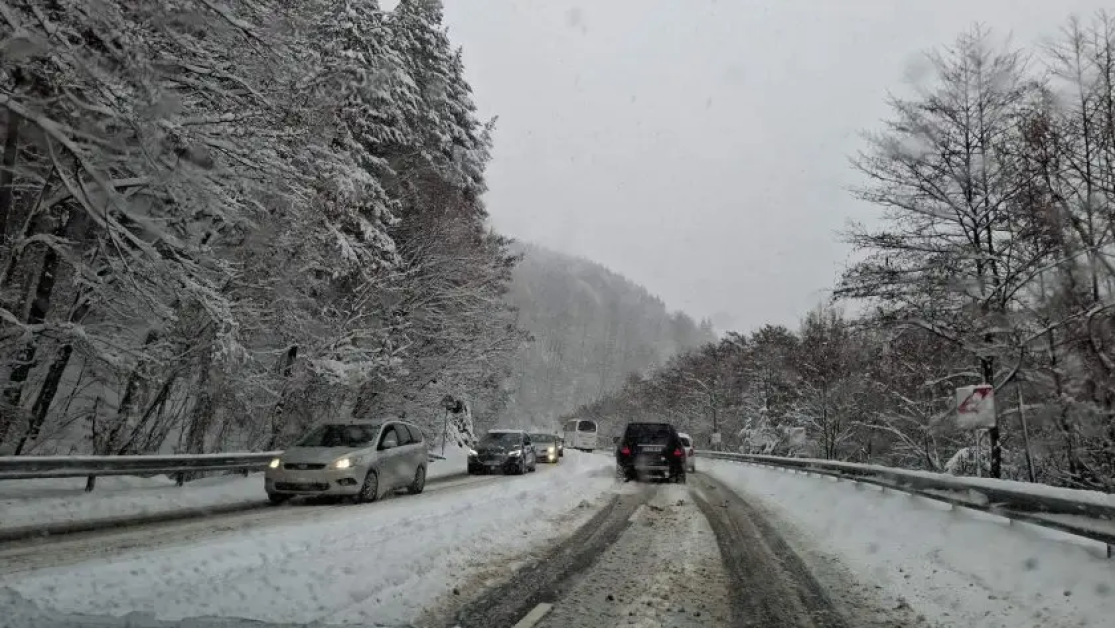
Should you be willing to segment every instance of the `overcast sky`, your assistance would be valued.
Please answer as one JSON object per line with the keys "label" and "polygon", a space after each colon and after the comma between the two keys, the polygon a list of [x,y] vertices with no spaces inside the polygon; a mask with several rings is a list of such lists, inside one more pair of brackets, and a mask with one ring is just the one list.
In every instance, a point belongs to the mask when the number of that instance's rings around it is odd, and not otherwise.
{"label": "overcast sky", "polygon": [[499,117],[487,202],[496,227],[509,235],[593,259],[641,283],[672,307],[746,331],[768,322],[795,325],[833,284],[850,252],[836,235],[849,219],[869,219],[876,213],[851,199],[844,189],[855,180],[846,159],[859,146],[857,131],[873,127],[885,114],[885,91],[902,85],[904,71],[928,48],[948,42],[974,21],[982,21],[1026,45],[1053,35],[1071,13],[1087,14],[1110,3],[1090,0],[444,0],[451,38],[464,47],[467,70],[482,115]]}

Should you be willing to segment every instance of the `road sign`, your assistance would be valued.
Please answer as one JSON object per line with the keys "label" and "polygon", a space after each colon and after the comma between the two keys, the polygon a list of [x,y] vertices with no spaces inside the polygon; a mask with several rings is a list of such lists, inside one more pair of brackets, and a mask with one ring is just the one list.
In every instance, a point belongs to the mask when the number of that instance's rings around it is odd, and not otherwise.
{"label": "road sign", "polygon": [[976,429],[991,428],[996,426],[996,416],[994,392],[993,386],[986,384],[956,388],[957,425],[964,429]]}
{"label": "road sign", "polygon": [[722,444],[722,436],[720,432],[713,432],[711,435],[711,444],[714,446],[718,446]]}

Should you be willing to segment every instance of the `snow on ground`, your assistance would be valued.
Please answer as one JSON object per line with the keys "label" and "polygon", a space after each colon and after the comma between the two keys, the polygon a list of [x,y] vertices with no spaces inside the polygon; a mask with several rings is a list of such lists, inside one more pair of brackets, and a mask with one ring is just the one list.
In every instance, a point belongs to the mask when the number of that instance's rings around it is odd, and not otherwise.
{"label": "snow on ground", "polygon": [[[1110,626],[1115,613],[1115,563],[1075,544],[1053,540],[1022,526],[1011,526],[960,510],[951,511],[941,504],[891,491],[880,492],[861,485],[731,462],[706,460],[702,470],[754,499],[778,521],[788,540],[802,553],[840,564],[852,578],[888,599],[907,604],[937,627],[976,626],[983,628],[1076,628]],[[826,585],[839,590],[850,585],[830,578]]]}
{"label": "snow on ground", "polygon": [[[1074,489],[1027,482],[966,476],[960,477],[953,475],[917,470],[901,470],[901,474],[929,478],[939,482],[952,483],[960,490],[965,491],[971,486],[979,486],[1006,491],[1013,491],[1038,496],[1073,500],[1115,509],[1115,495],[1094,491]],[[855,469],[882,472],[894,472],[895,468],[869,464],[842,462],[836,463],[832,461],[802,458],[799,462],[816,462],[822,465],[851,470]],[[760,460],[765,456],[757,456]]]}
{"label": "snow on ground", "polygon": [[[95,491],[84,493],[85,478],[0,480],[0,530],[31,526],[156,514],[184,510],[266,502],[262,472],[247,476],[229,475],[198,479],[180,487],[175,486],[174,480],[166,476],[149,477],[113,476],[97,477]],[[433,479],[466,471],[468,451],[454,447],[446,451],[444,460],[431,460],[428,478]]]}
{"label": "snow on ground", "polygon": [[215,537],[203,543],[187,544],[6,577],[0,574],[0,590],[7,587],[41,608],[58,612],[121,616],[134,611],[169,620],[191,617],[236,617],[288,624],[318,621],[329,624],[361,622],[385,625],[403,625],[427,605],[494,560],[507,560],[570,532],[562,516],[615,487],[611,458],[569,451],[559,466],[540,466],[538,472],[415,497],[400,497],[365,506],[348,506],[335,517],[309,525],[287,524]]}

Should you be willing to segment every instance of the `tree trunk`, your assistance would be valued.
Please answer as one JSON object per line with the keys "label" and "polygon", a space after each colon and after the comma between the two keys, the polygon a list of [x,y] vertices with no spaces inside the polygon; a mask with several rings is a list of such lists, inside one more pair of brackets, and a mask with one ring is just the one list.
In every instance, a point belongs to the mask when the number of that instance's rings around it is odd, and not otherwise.
{"label": "tree trunk", "polygon": [[275,450],[280,440],[283,426],[282,419],[284,414],[287,391],[287,381],[293,373],[293,365],[298,355],[298,345],[291,345],[283,356],[281,372],[284,382],[279,398],[271,412],[270,435],[267,447],[268,451]]}
{"label": "tree trunk", "polygon": [[186,453],[203,453],[205,448],[205,442],[213,417],[213,398],[210,389],[210,375],[213,354],[211,345],[205,348],[198,367],[198,377],[196,387],[198,397],[190,413],[190,420],[187,426],[186,447]]}
{"label": "tree trunk", "polygon": [[[998,421],[998,413],[996,410],[995,425],[988,429],[989,442],[991,459],[990,462],[990,477],[998,479],[1002,477],[1002,454]],[[981,375],[985,384],[993,385],[994,375],[994,358],[980,358]]]}
{"label": "tree trunk", "polygon": [[14,455],[21,455],[28,443],[32,443],[38,438],[50,407],[57,393],[63,375],[68,365],[73,350],[72,343],[66,343],[59,348],[54,360],[51,364],[35,402],[32,407],[29,426],[24,434],[20,439],[14,451]]}
{"label": "tree trunk", "polygon": [[[3,392],[4,400],[0,405],[0,443],[4,440],[18,416],[23,393],[23,387],[35,364],[35,358],[38,346],[37,340],[31,339],[18,353],[15,364],[10,373],[7,384]],[[43,323],[49,310],[51,294],[54,287],[59,258],[54,249],[48,249],[43,260],[26,321],[28,325],[38,325]]]}
{"label": "tree trunk", "polygon": [[2,157],[0,157],[0,244],[4,241],[10,232],[9,225],[13,220],[14,180],[14,172],[18,154],[19,128],[22,120],[19,115],[9,110],[7,117],[7,128]]}

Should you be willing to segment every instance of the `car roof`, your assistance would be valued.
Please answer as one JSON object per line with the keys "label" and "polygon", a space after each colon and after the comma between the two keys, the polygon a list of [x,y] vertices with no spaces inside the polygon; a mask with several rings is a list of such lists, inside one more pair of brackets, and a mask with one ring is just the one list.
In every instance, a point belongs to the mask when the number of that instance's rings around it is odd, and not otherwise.
{"label": "car roof", "polygon": [[679,430],[678,435],[681,437],[690,438],[689,434],[684,432],[680,432]]}
{"label": "car roof", "polygon": [[389,420],[378,421],[366,420],[352,420],[348,421],[332,421],[319,424],[325,426],[350,426],[373,427],[379,427],[391,421]]}
{"label": "car roof", "polygon": [[521,434],[524,433],[524,430],[518,429],[492,429],[487,431],[490,433],[517,433]]}

